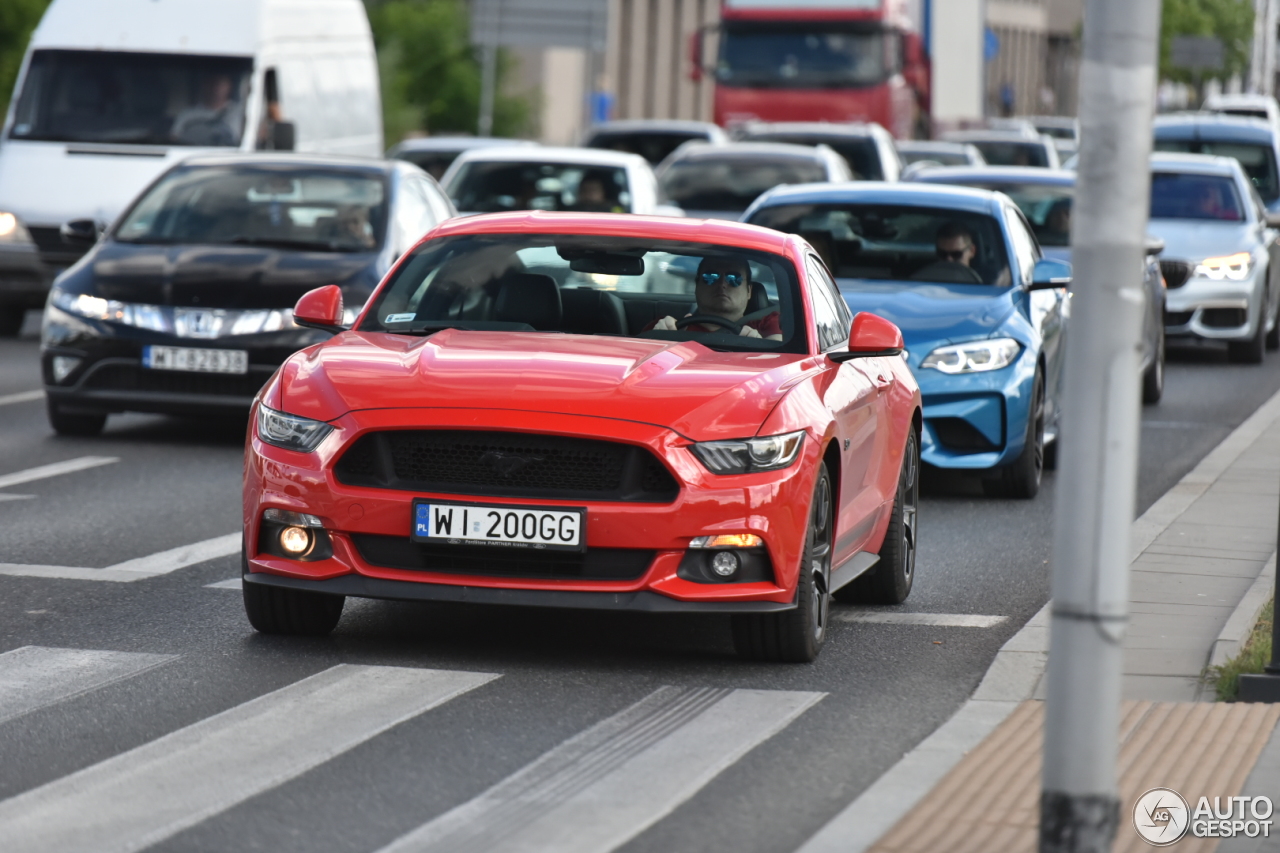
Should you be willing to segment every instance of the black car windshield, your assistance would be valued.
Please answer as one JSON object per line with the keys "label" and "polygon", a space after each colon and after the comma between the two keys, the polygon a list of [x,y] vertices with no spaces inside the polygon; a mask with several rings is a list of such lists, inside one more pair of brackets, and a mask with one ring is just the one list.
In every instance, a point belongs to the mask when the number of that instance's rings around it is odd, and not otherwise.
{"label": "black car windshield", "polygon": [[869,86],[878,84],[896,69],[896,42],[886,32],[845,26],[835,23],[788,25],[769,20],[765,22],[725,22],[721,36],[719,56],[715,71],[718,82],[729,86],[787,88],[820,88]]}
{"label": "black car windshield", "polygon": [[921,161],[930,161],[949,166],[959,166],[972,165],[968,155],[961,151],[942,149],[935,149],[915,148],[907,146],[899,147],[899,153],[905,162],[909,164]]}
{"label": "black car windshield", "polygon": [[980,152],[988,165],[999,166],[1049,167],[1048,152],[1042,143],[1030,141],[1025,142],[984,140],[971,142]]}
{"label": "black car windshield", "polygon": [[629,131],[601,131],[592,136],[586,143],[586,147],[605,149],[638,154],[654,165],[660,163],[679,146],[691,140],[706,141],[706,134],[685,132]]}
{"label": "black car windshield", "polygon": [[1280,178],[1277,174],[1276,156],[1270,146],[1250,143],[1157,139],[1154,143],[1155,150],[1231,157],[1238,160],[1265,203],[1280,199]]}
{"label": "black car windshield", "polygon": [[661,193],[664,199],[688,210],[721,211],[739,213],[746,210],[760,194],[781,184],[800,184],[826,181],[828,176],[822,162],[798,157],[713,157],[705,156],[672,162],[663,172],[659,179]]}
{"label": "black car windshield", "polygon": [[253,60],[244,58],[101,51],[39,50],[33,53],[16,106],[10,137],[16,139],[65,142],[237,147],[244,135],[245,109]]}
{"label": "black car windshield", "polygon": [[726,246],[652,239],[553,234],[447,236],[420,246],[379,292],[358,330],[407,334],[429,334],[448,328],[475,331],[553,332],[700,342],[715,349],[806,352],[794,266],[783,256]]}
{"label": "black car windshield", "polygon": [[870,204],[788,204],[762,208],[753,215],[750,223],[800,235],[819,253],[837,278],[1007,286],[1011,281],[1003,233],[996,219],[989,215],[955,210]]}
{"label": "black car windshield", "polygon": [[620,167],[538,162],[478,161],[463,164],[446,188],[460,212],[494,212],[528,210],[612,212],[631,212],[632,197],[625,169]]}
{"label": "black car windshield", "polygon": [[1152,176],[1150,218],[1191,219],[1241,222],[1245,219],[1243,207],[1233,179],[1227,177],[1214,175],[1154,172]]}
{"label": "black car windshield", "polygon": [[972,181],[964,185],[1004,193],[1014,201],[1029,221],[1041,246],[1065,247],[1070,245],[1070,227],[1074,188],[1070,186],[1029,183],[1012,183]]}
{"label": "black car windshield", "polygon": [[132,243],[258,245],[316,251],[367,252],[381,247],[387,219],[385,178],[375,173],[289,165],[258,165],[178,167],[157,183],[125,214],[113,235],[115,240]]}
{"label": "black car windshield", "polygon": [[461,152],[450,150],[408,150],[399,152],[395,155],[396,159],[403,160],[412,163],[425,171],[437,180],[443,177],[448,168]]}
{"label": "black car windshield", "polygon": [[874,140],[867,138],[845,137],[834,137],[815,134],[776,132],[748,136],[751,141],[767,141],[807,145],[825,144],[834,150],[846,160],[856,180],[884,180],[884,175],[879,150]]}

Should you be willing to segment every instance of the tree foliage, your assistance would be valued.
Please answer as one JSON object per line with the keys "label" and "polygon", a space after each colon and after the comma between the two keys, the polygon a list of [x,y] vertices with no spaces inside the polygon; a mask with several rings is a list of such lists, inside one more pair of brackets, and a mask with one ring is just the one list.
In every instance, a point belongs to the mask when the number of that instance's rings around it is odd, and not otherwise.
{"label": "tree foliage", "polygon": [[[389,143],[399,140],[409,131],[420,130],[435,134],[453,132],[476,133],[479,111],[481,76],[479,52],[470,45],[468,8],[464,0],[367,0],[370,19],[378,52],[382,90],[385,136]],[[497,96],[495,100],[493,130],[497,136],[515,136],[527,131],[533,108],[528,98],[504,94],[502,84],[514,70],[514,62],[503,52],[499,52]]]}
{"label": "tree foliage", "polygon": [[0,0],[0,116],[6,112],[15,85],[18,72],[31,34],[51,0]]}
{"label": "tree foliage", "polygon": [[1193,71],[1171,66],[1171,45],[1173,37],[1182,35],[1195,36],[1214,36],[1223,42],[1224,63],[1221,71],[1205,71],[1200,76],[1226,78],[1236,74],[1248,74],[1253,36],[1254,8],[1253,0],[1163,0],[1162,5],[1160,52],[1160,77],[1183,82],[1193,82]]}

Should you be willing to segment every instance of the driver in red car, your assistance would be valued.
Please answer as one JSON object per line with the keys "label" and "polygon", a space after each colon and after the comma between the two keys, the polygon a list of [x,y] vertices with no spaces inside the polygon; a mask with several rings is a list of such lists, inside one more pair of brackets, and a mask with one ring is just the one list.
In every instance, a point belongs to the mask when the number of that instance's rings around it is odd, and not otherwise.
{"label": "driver in red car", "polygon": [[[721,317],[735,324],[741,324],[739,335],[781,341],[783,337],[778,310],[774,309],[761,317],[754,317],[742,322],[751,294],[750,266],[743,257],[705,257],[701,262],[695,275],[696,314]],[[677,329],[677,320],[670,315],[656,321],[648,330],[673,331]],[[685,327],[696,331],[723,332],[729,330],[716,324],[693,324]]]}

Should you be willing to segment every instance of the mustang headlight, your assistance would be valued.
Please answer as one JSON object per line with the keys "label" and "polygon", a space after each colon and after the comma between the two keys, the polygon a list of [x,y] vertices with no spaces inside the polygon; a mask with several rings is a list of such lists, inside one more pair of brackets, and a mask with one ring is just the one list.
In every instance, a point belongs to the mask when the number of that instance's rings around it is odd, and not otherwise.
{"label": "mustang headlight", "polygon": [[921,363],[921,369],[932,368],[947,374],[969,373],[990,371],[1003,368],[1009,365],[1015,360],[1021,349],[1021,344],[1010,338],[997,338],[941,347],[930,352]]}
{"label": "mustang headlight", "polygon": [[0,211],[0,243],[16,244],[21,243],[33,243],[32,239],[28,231],[13,213],[5,211]]}
{"label": "mustang headlight", "polygon": [[1226,280],[1239,281],[1247,278],[1251,270],[1253,260],[1251,254],[1247,252],[1241,252],[1230,255],[1206,258],[1195,267],[1193,275],[1214,280]]}
{"label": "mustang headlight", "polygon": [[739,474],[775,470],[787,467],[797,458],[805,433],[801,431],[775,436],[736,440],[703,442],[692,445],[692,450],[710,471],[717,474]]}
{"label": "mustang headlight", "polygon": [[259,438],[269,444],[286,449],[304,452],[313,452],[322,440],[333,430],[332,426],[324,422],[281,412],[260,404],[257,413],[257,429]]}

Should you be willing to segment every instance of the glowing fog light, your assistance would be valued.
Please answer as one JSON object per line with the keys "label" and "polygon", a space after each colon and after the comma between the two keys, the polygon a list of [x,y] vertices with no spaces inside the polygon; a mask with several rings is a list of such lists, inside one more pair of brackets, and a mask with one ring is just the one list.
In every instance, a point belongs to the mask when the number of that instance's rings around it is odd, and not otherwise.
{"label": "glowing fog light", "polygon": [[739,567],[740,563],[738,556],[731,551],[719,551],[712,556],[711,563],[711,567],[713,571],[717,576],[726,578],[730,577],[736,573]]}
{"label": "glowing fog light", "polygon": [[80,357],[61,356],[55,356],[52,360],[51,367],[54,380],[57,384],[63,382],[70,374],[74,372],[82,360]]}
{"label": "glowing fog light", "polygon": [[286,553],[292,556],[302,556],[309,552],[314,544],[314,538],[310,530],[305,528],[292,526],[283,528],[278,535],[278,540],[281,547]]}

